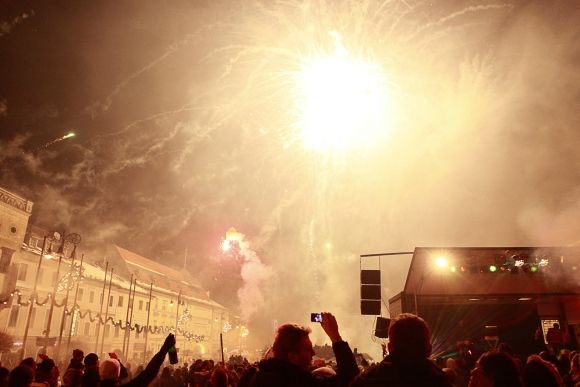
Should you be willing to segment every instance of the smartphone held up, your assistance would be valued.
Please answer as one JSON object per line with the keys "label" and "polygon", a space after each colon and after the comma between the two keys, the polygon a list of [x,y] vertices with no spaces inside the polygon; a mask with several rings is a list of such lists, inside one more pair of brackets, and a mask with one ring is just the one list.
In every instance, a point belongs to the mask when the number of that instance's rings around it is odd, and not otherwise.
{"label": "smartphone held up", "polygon": [[322,314],[320,313],[311,313],[311,322],[315,322],[322,323]]}

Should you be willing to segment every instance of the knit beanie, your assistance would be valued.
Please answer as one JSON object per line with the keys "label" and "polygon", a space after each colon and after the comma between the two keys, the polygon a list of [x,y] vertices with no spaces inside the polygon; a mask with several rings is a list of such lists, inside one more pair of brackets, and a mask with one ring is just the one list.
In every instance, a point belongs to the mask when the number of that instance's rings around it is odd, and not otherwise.
{"label": "knit beanie", "polygon": [[117,359],[108,359],[101,363],[99,369],[99,373],[101,380],[112,379],[117,380],[120,375],[120,365]]}

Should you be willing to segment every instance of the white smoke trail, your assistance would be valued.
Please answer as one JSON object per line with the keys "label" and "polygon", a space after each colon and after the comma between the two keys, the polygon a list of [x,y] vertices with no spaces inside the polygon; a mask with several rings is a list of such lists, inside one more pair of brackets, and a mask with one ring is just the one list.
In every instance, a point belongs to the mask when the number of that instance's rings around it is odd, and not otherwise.
{"label": "white smoke trail", "polygon": [[250,247],[250,243],[244,240],[244,234],[239,233],[232,227],[226,234],[226,239],[223,246],[229,246],[229,243],[233,241],[237,242],[240,248],[240,254],[244,257],[244,262],[241,269],[241,275],[245,285],[237,292],[240,303],[241,316],[244,321],[248,321],[258,310],[259,306],[264,304],[264,299],[261,288],[261,285],[274,274],[274,270],[270,267],[261,262],[260,258],[256,254]]}

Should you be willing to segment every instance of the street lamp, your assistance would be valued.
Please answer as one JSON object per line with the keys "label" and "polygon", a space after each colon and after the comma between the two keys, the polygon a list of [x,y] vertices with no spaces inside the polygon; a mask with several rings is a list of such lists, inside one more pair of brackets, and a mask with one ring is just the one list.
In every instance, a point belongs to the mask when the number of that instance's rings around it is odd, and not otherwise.
{"label": "street lamp", "polygon": [[[56,254],[59,258],[53,290],[47,323],[47,327],[45,331],[44,349],[48,343],[48,338],[49,338],[53,312],[54,308],[54,304],[56,301],[56,294],[58,290],[60,268],[62,260],[65,256],[64,251],[67,243],[71,244],[73,245],[73,249],[69,257],[71,260],[71,272],[72,270],[73,264],[76,258],[76,248],[81,240],[81,236],[75,232],[67,235],[65,230],[61,239],[61,243]],[[58,359],[58,355],[60,352],[60,348],[61,340],[59,340],[59,346],[57,349],[57,356],[52,356]],[[64,312],[66,309],[66,304],[63,308],[63,320],[64,318]],[[68,289],[67,291],[67,303],[68,301]],[[64,323],[61,320],[61,325]]]}
{"label": "street lamp", "polygon": [[[79,234],[70,234],[67,236],[62,236],[56,232],[51,236],[45,236],[43,242],[42,250],[40,256],[32,291],[29,301],[29,307],[27,319],[25,327],[24,335],[22,344],[23,348],[21,360],[24,358],[26,347],[26,345],[32,312],[36,298],[36,290],[43,257],[50,259],[53,257],[52,248],[52,243],[60,239],[61,243],[57,253],[59,256],[59,263],[58,267],[60,267],[60,260],[64,254],[65,242],[73,243],[74,247],[70,257],[74,257],[76,249],[76,245],[80,242],[81,238]],[[51,317],[54,301],[55,290],[52,296],[50,311],[47,330],[45,334],[45,338],[43,347],[45,351],[48,338],[48,333],[50,326]],[[49,241],[50,245],[45,254],[45,249],[47,240]],[[57,270],[57,278],[58,276],[58,268]]]}

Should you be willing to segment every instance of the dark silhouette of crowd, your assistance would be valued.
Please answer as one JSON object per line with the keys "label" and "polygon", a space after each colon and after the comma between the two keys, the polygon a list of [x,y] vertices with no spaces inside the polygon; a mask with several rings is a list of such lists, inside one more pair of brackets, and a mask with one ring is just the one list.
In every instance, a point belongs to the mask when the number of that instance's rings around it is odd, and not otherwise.
{"label": "dark silhouette of crowd", "polygon": [[312,331],[309,327],[293,324],[285,324],[279,327],[273,346],[264,355],[262,361],[251,363],[243,356],[230,356],[226,363],[198,359],[191,366],[163,365],[169,348],[175,345],[175,337],[170,334],[158,353],[145,365],[138,365],[134,370],[129,363],[124,366],[114,353],[102,362],[95,353],[85,356],[81,350],[75,350],[67,368],[63,374],[53,360],[40,354],[41,362],[28,357],[10,371],[0,365],[0,387],[111,387],[115,386],[184,387],[298,387],[371,387],[375,386],[450,387],[580,387],[580,351],[571,351],[559,332],[549,331],[548,346],[538,345],[539,352],[524,359],[516,357],[508,342],[478,350],[470,341],[458,343],[457,353],[452,357],[432,359],[431,331],[425,321],[414,314],[402,314],[392,320],[388,332],[389,340],[383,349],[383,360],[376,363],[351,348],[341,336],[336,318],[330,313],[323,312],[321,326],[333,345],[315,348],[327,359],[332,355],[334,362],[318,358],[313,362],[315,351],[309,336]]}

